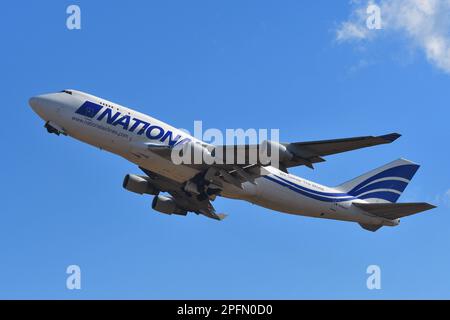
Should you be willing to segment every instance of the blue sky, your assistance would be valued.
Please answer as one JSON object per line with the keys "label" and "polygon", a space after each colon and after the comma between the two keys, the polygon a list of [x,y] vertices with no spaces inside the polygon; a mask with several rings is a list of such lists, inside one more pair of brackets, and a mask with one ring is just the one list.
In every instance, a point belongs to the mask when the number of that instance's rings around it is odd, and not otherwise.
{"label": "blue sky", "polygon": [[[336,33],[346,21],[357,24],[348,1],[321,1],[136,1],[126,2],[96,1],[14,1],[2,6],[0,25],[3,46],[0,55],[0,75],[4,123],[0,128],[3,138],[0,229],[0,298],[206,298],[306,299],[313,298],[450,298],[449,215],[450,206],[449,129],[450,74],[445,67],[446,56],[432,56],[421,35],[409,34],[401,27],[378,30],[376,36],[336,39]],[[195,120],[202,120],[206,128],[279,128],[282,141],[302,141],[399,132],[404,137],[392,144],[330,157],[313,171],[302,167],[291,172],[326,185],[335,185],[402,156],[423,165],[399,201],[429,201],[440,208],[403,220],[399,228],[384,228],[372,234],[354,224],[284,215],[243,202],[218,198],[214,206],[230,216],[221,223],[191,214],[186,217],[167,216],[151,211],[151,199],[126,192],[121,185],[124,174],[140,172],[134,164],[69,138],[46,134],[41,120],[27,105],[28,97],[65,88],[79,89],[128,106],[179,127],[191,129]],[[82,267],[82,290],[66,290],[66,267],[74,263]],[[366,289],[366,267],[374,263],[382,267],[382,290]],[[82,29],[71,31],[66,28],[66,7],[72,3],[81,6]]]}

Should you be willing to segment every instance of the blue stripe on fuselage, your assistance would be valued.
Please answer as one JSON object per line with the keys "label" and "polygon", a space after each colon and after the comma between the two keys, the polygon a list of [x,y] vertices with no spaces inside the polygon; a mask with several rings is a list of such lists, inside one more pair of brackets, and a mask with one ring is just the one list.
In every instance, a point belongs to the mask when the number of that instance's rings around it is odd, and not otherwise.
{"label": "blue stripe on fuselage", "polygon": [[[348,196],[348,194],[346,198],[332,198],[321,196],[317,194],[310,193],[298,188],[299,186],[292,183],[290,184],[280,180],[274,178],[270,176],[265,176],[263,177],[282,186],[286,187],[291,190],[295,192],[316,200],[327,202],[342,202],[357,199],[354,197]],[[274,177],[276,177],[281,179],[283,179],[279,177],[274,175]]]}
{"label": "blue stripe on fuselage", "polygon": [[275,176],[278,178],[282,180],[282,181],[291,185],[305,191],[319,195],[331,197],[348,197],[349,195],[345,193],[331,193],[318,191],[307,188],[288,180],[278,176]]}
{"label": "blue stripe on fuselage", "polygon": [[370,192],[361,196],[354,196],[349,194],[343,193],[328,193],[314,190],[304,187],[280,177],[275,175],[270,176],[263,176],[264,178],[305,196],[313,199],[325,202],[342,202],[349,201],[357,199],[363,199],[376,198],[386,200],[392,202],[396,202],[400,196],[399,194],[391,191],[375,191],[377,189],[371,189],[375,192]]}

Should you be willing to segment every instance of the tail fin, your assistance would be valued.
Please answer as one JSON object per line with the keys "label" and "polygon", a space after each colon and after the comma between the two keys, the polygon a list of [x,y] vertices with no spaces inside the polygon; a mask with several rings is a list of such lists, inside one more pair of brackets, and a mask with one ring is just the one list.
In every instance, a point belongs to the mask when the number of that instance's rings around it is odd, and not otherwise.
{"label": "tail fin", "polygon": [[336,188],[342,191],[357,198],[365,200],[371,203],[387,203],[385,202],[395,203],[398,199],[420,166],[410,161],[403,159],[398,159],[377,169],[371,171],[339,186]]}

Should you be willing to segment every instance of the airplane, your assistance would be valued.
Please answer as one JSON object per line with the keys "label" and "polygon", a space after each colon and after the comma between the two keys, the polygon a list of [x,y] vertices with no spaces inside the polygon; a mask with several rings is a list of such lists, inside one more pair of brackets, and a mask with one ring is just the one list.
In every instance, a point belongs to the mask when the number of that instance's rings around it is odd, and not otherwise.
{"label": "airplane", "polygon": [[[429,203],[396,203],[400,196],[420,166],[406,159],[396,160],[335,187],[328,187],[291,174],[287,169],[298,166],[314,168],[314,164],[326,161],[323,157],[362,148],[391,143],[401,136],[396,133],[378,136],[369,136],[319,141],[284,143],[265,141],[278,156],[278,164],[265,163],[258,157],[249,157],[249,150],[261,150],[264,143],[253,145],[229,145],[217,146],[208,144],[186,133],[152,117],[90,94],[75,90],[64,90],[59,92],[35,96],[29,99],[29,105],[45,122],[45,127],[49,133],[68,136],[120,156],[137,165],[144,174],[126,174],[123,183],[123,188],[136,194],[154,196],[151,207],[156,211],[170,215],[186,215],[191,212],[222,221],[227,215],[217,213],[212,203],[217,196],[245,201],[280,212],[296,215],[345,221],[357,223],[366,230],[374,232],[384,226],[398,226],[401,218],[435,208]],[[183,150],[180,154],[192,149],[211,154],[211,150],[221,150],[223,155],[230,151],[244,151],[243,161],[236,163],[229,161],[208,164],[203,162],[178,164],[173,161],[172,155],[176,147]]]}

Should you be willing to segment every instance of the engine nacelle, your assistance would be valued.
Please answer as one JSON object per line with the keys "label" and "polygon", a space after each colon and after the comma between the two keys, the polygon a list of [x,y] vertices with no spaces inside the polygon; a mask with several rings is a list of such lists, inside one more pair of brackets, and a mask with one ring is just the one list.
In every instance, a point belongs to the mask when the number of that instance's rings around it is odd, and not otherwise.
{"label": "engine nacelle", "polygon": [[195,142],[189,142],[178,146],[174,149],[176,157],[172,157],[172,161],[176,164],[195,164],[212,163],[214,158],[209,149],[205,146],[199,143]]}
{"label": "engine nacelle", "polygon": [[291,160],[294,156],[287,148],[287,147],[277,142],[267,140],[261,143],[261,150],[265,155],[270,157],[275,160],[276,154],[278,154],[278,161],[282,163],[283,162]]}
{"label": "engine nacelle", "polygon": [[141,176],[136,175],[132,174],[127,174],[129,175],[126,175],[123,182],[123,186],[126,190],[139,194],[148,194],[155,195],[159,193],[159,189],[158,191],[154,186],[150,184],[148,180]]}
{"label": "engine nacelle", "polygon": [[165,214],[174,214],[185,215],[187,214],[186,210],[184,210],[178,207],[175,201],[172,197],[168,196],[164,196],[158,195],[160,196],[155,196],[152,202],[152,209]]}

